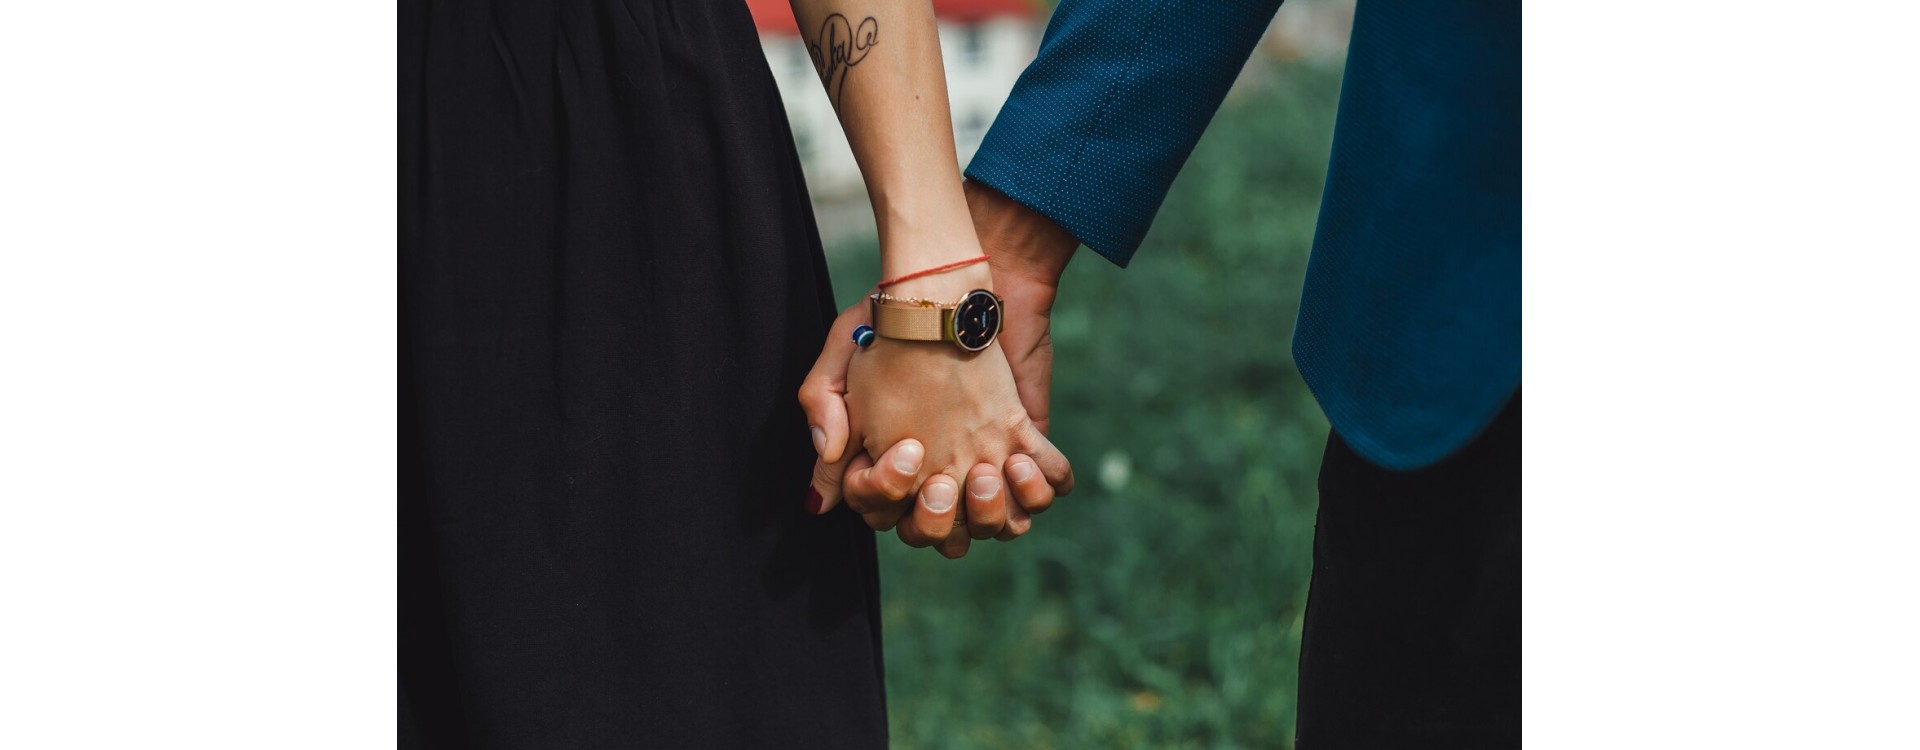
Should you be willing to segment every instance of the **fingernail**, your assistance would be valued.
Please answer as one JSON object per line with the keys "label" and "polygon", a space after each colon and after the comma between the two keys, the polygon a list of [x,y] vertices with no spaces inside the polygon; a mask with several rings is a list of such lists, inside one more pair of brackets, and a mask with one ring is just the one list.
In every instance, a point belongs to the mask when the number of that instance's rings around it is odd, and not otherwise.
{"label": "fingernail", "polygon": [[824,455],[824,449],[826,437],[822,428],[815,426],[810,426],[811,438],[817,455]]}
{"label": "fingernail", "polygon": [[957,497],[956,486],[945,482],[928,483],[924,491],[925,502],[929,510],[938,513],[943,513],[953,508]]}
{"label": "fingernail", "polygon": [[1029,460],[1023,460],[1010,465],[1007,470],[1009,477],[1015,482],[1025,482],[1033,476],[1036,469],[1035,464]]}
{"label": "fingernail", "polygon": [[807,513],[816,515],[820,513],[824,502],[823,496],[814,488],[809,486],[806,504]]}
{"label": "fingernail", "polygon": [[999,490],[1001,485],[998,477],[989,475],[976,477],[968,482],[968,493],[977,499],[988,499],[994,496]]}
{"label": "fingernail", "polygon": [[924,450],[918,443],[908,443],[895,450],[894,466],[899,473],[906,474],[917,474],[924,456]]}

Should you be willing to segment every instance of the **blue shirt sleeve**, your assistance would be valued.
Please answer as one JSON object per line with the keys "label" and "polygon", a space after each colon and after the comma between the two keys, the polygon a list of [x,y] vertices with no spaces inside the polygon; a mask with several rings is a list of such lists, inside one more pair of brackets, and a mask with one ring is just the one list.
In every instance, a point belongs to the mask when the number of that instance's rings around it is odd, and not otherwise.
{"label": "blue shirt sleeve", "polygon": [[1062,0],[1052,17],[1035,61],[1026,68],[965,173],[969,178],[989,186],[1054,220],[1095,252],[1125,268],[1144,237],[1169,188],[1279,6],[1279,0]]}

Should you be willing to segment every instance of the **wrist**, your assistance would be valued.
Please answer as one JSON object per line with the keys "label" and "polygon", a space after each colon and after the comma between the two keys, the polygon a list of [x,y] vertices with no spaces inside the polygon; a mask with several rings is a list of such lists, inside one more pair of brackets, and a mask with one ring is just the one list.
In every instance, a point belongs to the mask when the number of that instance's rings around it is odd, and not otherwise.
{"label": "wrist", "polygon": [[984,252],[990,255],[993,275],[1002,279],[1015,279],[1054,288],[1080,244],[1077,238],[1046,216],[988,186],[968,179],[963,187],[977,241]]}
{"label": "wrist", "polygon": [[[898,298],[916,298],[945,303],[957,300],[968,292],[979,289],[994,290],[994,276],[988,264],[983,262],[899,282],[891,285],[882,290],[887,295]],[[977,257],[980,253],[976,250],[971,257]]]}
{"label": "wrist", "polygon": [[1002,329],[1004,301],[992,292],[975,288],[953,298],[904,296],[890,288],[872,296],[872,330],[877,337],[902,341],[950,343],[962,351],[976,353],[990,347]]}
{"label": "wrist", "polygon": [[964,199],[955,187],[936,190],[927,187],[914,192],[900,191],[873,197],[881,258],[881,279],[890,279],[982,255]]}

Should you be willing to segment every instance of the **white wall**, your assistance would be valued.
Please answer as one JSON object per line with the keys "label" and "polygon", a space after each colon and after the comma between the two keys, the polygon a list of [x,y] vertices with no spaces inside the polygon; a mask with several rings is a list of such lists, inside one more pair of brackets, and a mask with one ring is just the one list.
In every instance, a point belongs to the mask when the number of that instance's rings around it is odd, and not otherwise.
{"label": "white wall", "polygon": [[[939,28],[959,160],[963,166],[971,157],[1017,79],[1036,53],[1042,28],[1036,21],[1008,17],[966,26],[942,21]],[[865,194],[860,174],[835,115],[799,37],[772,34],[761,39],[785,104],[810,189],[816,201],[854,198]]]}

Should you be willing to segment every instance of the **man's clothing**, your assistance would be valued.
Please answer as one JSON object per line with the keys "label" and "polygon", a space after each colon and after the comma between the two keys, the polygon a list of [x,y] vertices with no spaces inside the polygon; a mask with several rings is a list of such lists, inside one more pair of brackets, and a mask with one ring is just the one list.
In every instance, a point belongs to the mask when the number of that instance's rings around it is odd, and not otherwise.
{"label": "man's clothing", "polygon": [[[1296,363],[1333,427],[1322,469],[1314,571],[1302,645],[1297,739],[1300,748],[1519,746],[1520,6],[1511,1],[1357,4],[1328,173],[1293,346]],[[1164,196],[1280,3],[1276,0],[1062,0],[1037,55],[1020,80],[967,170],[968,176],[1049,217],[1099,254],[1124,267],[1139,247]]]}
{"label": "man's clothing", "polygon": [[[1520,3],[1501,2],[1357,4],[1328,175],[1293,346],[1298,367],[1334,427],[1359,454],[1386,468],[1409,469],[1432,464],[1463,445],[1492,419],[1520,383]],[[1125,267],[1139,246],[1163,198],[1278,6],[1277,0],[1063,0],[1050,22],[1038,56],[1023,74],[966,173],[1053,220],[1101,255]]]}

